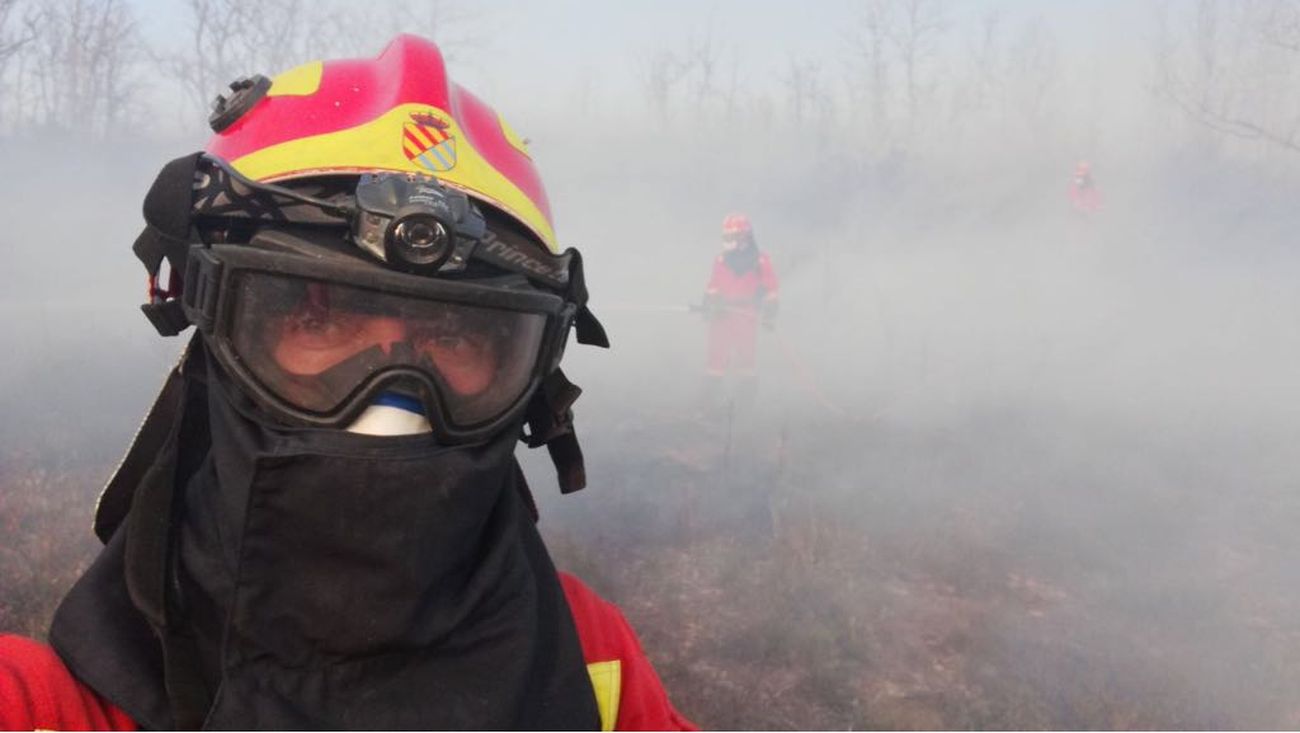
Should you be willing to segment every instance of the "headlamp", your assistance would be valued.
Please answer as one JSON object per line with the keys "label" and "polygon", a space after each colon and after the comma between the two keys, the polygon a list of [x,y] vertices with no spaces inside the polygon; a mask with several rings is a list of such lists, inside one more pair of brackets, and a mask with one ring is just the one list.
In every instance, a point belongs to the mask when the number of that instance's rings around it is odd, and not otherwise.
{"label": "headlamp", "polygon": [[300,224],[325,227],[346,226],[350,243],[390,268],[424,276],[447,276],[464,272],[474,259],[509,272],[519,272],[538,284],[561,292],[571,289],[570,268],[577,256],[574,250],[554,255],[542,247],[490,232],[486,218],[468,195],[430,176],[389,172],[363,175],[353,184],[335,182],[304,189],[247,179],[219,158],[207,156],[197,159],[193,214],[194,220],[220,223],[209,241],[232,242],[226,232],[240,229],[240,219],[250,219],[253,223]]}
{"label": "headlamp", "polygon": [[483,238],[487,230],[485,219],[464,193],[449,188],[435,178],[397,174],[363,175],[357,185],[355,196],[357,211],[352,218],[353,240],[361,248],[392,267],[419,274],[429,274],[440,269],[460,249],[468,249]]}
{"label": "headlamp", "polygon": [[[524,275],[528,282],[557,294],[577,307],[572,322],[580,343],[609,346],[604,330],[586,307],[587,297],[581,257],[575,248],[554,255],[526,236],[518,236],[507,226],[498,232],[490,231],[483,214],[466,194],[431,177],[390,172],[362,175],[354,184],[351,179],[323,179],[301,186],[255,181],[244,176],[218,157],[199,154],[165,170],[158,180],[168,183],[161,189],[190,196],[191,210],[188,225],[198,228],[203,242],[192,242],[184,229],[175,234],[150,225],[138,239],[134,248],[155,281],[164,256],[180,271],[185,271],[191,243],[241,243],[270,224],[268,231],[301,225],[323,231],[344,231],[352,244],[392,269],[429,277],[454,279],[475,269],[480,278],[486,273],[474,263],[502,272]],[[195,320],[176,295],[203,287],[192,280],[183,289],[180,282],[166,291],[151,288],[151,301],[141,307],[161,335],[176,335]],[[200,295],[193,291],[185,296],[192,301]],[[180,204],[176,200],[153,208]]]}

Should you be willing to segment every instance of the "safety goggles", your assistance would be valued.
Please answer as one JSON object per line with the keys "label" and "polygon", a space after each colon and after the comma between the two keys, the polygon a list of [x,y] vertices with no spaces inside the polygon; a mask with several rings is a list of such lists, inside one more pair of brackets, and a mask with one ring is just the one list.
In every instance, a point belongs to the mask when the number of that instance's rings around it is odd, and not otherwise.
{"label": "safety goggles", "polygon": [[558,295],[538,289],[518,274],[482,279],[445,280],[397,272],[349,256],[312,254],[309,245],[296,252],[274,251],[261,247],[245,245],[194,245],[187,256],[183,305],[187,317],[199,328],[219,364],[265,411],[286,423],[319,427],[341,427],[351,422],[379,393],[395,391],[421,400],[439,439],[449,443],[469,442],[492,434],[520,415],[540,381],[556,367],[578,306]]}

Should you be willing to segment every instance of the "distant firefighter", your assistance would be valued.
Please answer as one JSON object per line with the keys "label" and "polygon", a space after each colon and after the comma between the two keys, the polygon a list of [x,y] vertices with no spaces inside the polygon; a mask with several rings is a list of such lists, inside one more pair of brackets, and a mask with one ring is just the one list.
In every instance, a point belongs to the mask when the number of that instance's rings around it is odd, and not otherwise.
{"label": "distant firefighter", "polygon": [[735,377],[737,398],[748,399],[754,394],[757,333],[760,322],[767,328],[774,326],[778,303],[778,280],[768,255],[757,248],[749,219],[743,214],[731,214],[723,220],[722,251],[715,259],[711,275],[705,291],[703,309],[709,321],[708,347],[706,371],[706,399],[718,399],[725,387],[724,382],[728,375]]}
{"label": "distant firefighter", "polygon": [[1101,207],[1101,196],[1092,175],[1090,163],[1086,161],[1080,161],[1077,165],[1068,190],[1069,199],[1072,210],[1078,214],[1085,215],[1091,215],[1097,213]]}

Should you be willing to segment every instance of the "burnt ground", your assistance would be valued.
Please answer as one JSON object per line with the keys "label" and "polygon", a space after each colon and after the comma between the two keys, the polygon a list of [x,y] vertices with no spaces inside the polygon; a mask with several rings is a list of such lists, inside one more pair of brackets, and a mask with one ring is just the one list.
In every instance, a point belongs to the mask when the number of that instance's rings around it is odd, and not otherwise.
{"label": "burnt ground", "polygon": [[[940,430],[896,430],[885,424],[806,423],[733,435],[729,456],[725,418],[684,421],[664,432],[677,438],[619,466],[617,482],[592,488],[591,508],[561,517],[550,533],[556,557],[624,606],[680,707],[707,728],[1092,729],[1293,728],[1300,724],[1300,620],[1295,568],[1286,551],[1298,501],[1283,481],[1248,498],[1152,440],[1115,426],[1006,413],[978,415]],[[601,436],[601,444],[645,445],[651,428],[630,421]],[[1094,461],[1071,464],[1060,452],[1061,430],[1087,441]],[[858,435],[836,451],[818,453],[813,435]]]}

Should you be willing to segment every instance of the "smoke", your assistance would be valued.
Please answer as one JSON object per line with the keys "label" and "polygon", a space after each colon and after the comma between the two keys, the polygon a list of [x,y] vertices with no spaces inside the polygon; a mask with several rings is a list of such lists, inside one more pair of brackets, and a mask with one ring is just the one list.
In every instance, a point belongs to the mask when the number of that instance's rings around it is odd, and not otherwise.
{"label": "smoke", "polygon": [[[1086,219],[1070,213],[1064,191],[1073,162],[1051,138],[953,160],[924,150],[894,162],[847,163],[830,155],[769,175],[770,156],[745,132],[674,141],[679,158],[647,161],[643,153],[664,143],[654,128],[602,155],[598,171],[561,156],[551,167],[574,171],[552,192],[592,264],[593,308],[605,318],[616,347],[608,354],[571,349],[569,371],[588,391],[577,408],[593,482],[587,496],[542,500],[545,525],[576,543],[563,550],[663,631],[664,654],[682,689],[708,688],[690,701],[705,718],[743,726],[1027,727],[1270,726],[1294,719],[1295,639],[1291,525],[1298,507],[1287,485],[1297,466],[1288,442],[1296,433],[1292,365],[1299,345],[1281,315],[1294,311],[1294,176],[1165,150],[1097,166],[1107,203],[1101,215]],[[747,210],[782,277],[782,316],[776,332],[762,333],[759,399],[710,412],[702,380],[706,325],[680,307],[699,298],[716,248],[718,222],[730,210]],[[529,473],[544,494],[551,483],[544,460],[530,460]],[[683,643],[676,630],[697,627],[718,638]],[[736,713],[757,695],[766,713]],[[781,667],[801,670],[783,682]]]}
{"label": "smoke", "polygon": [[[603,74],[557,77],[523,94],[491,53],[465,59],[480,89],[530,139],[564,240],[584,251],[593,306],[615,343],[609,352],[570,344],[564,368],[585,391],[575,409],[591,486],[579,495],[559,497],[545,452],[520,451],[554,555],[624,607],[681,708],[711,727],[1295,727],[1300,644],[1296,525],[1297,336],[1297,159],[1281,146],[1214,135],[1144,91],[1150,60],[1127,49],[1105,57],[1084,39],[1058,36],[1066,20],[1005,17],[1006,41],[981,108],[967,94],[976,63],[964,52],[979,26],[953,13],[920,75],[919,116],[908,120],[897,88],[887,122],[870,118],[870,90],[843,91],[863,68],[798,63],[799,75],[741,44],[716,43],[716,69],[776,64],[774,73],[744,77],[730,104],[696,102],[702,43],[675,36],[611,59]],[[3,144],[1,271],[0,439],[8,478],[21,465],[108,473],[182,343],[157,338],[138,311],[144,276],[128,249],[140,226],[139,203],[158,167],[196,146],[196,132],[180,142],[146,140],[90,150],[14,137]],[[722,216],[744,210],[782,279],[778,326],[760,334],[758,390],[751,404],[734,391],[712,394],[703,379],[707,324],[695,311],[716,254]],[[1065,190],[1077,159],[1090,158],[1105,203],[1091,218],[1070,211]],[[685,64],[682,84],[656,98],[639,71],[648,58]],[[92,499],[96,486],[8,482],[0,491],[55,490]],[[720,71],[704,100],[726,98]],[[508,59],[521,52],[498,38],[493,46]]]}

